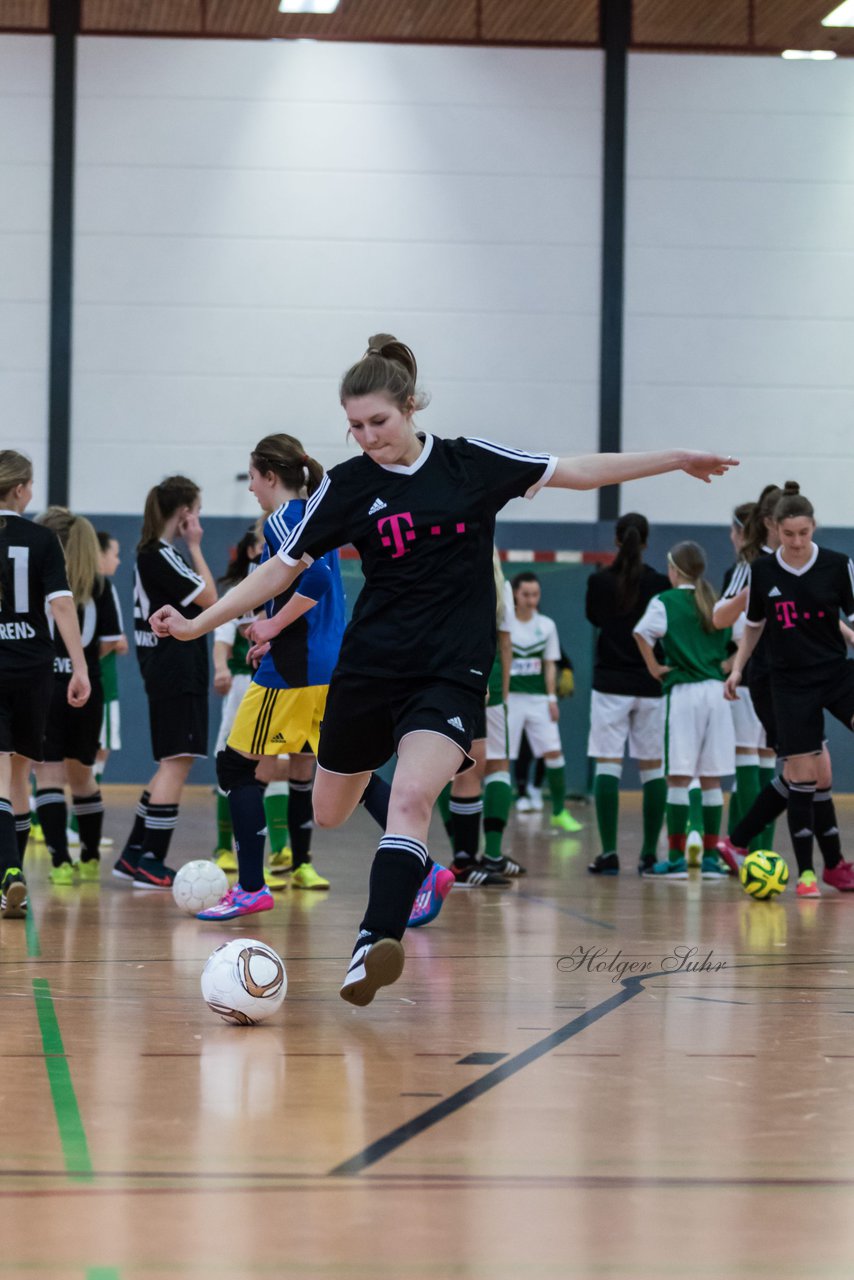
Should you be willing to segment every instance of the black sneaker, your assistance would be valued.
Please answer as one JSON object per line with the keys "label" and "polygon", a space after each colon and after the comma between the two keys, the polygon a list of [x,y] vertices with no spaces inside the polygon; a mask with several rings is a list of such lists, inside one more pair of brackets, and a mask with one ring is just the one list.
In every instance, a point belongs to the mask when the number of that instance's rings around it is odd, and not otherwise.
{"label": "black sneaker", "polygon": [[22,873],[19,868],[11,868],[4,874],[0,891],[0,914],[4,918],[25,918],[28,906],[26,882]]}
{"label": "black sneaker", "polygon": [[481,864],[470,858],[463,860],[454,858],[451,869],[455,877],[455,887],[466,888],[508,886],[511,882],[508,877]]}
{"label": "black sneaker", "polygon": [[487,869],[506,877],[514,877],[527,874],[527,870],[523,865],[506,855],[502,855],[499,859],[491,859],[484,857],[478,859],[478,866],[482,869]]}
{"label": "black sneaker", "polygon": [[152,857],[142,857],[139,862],[133,878],[134,887],[156,890],[171,890],[175,878],[176,872],[160,860]]}
{"label": "black sneaker", "polygon": [[593,874],[610,875],[617,875],[619,872],[619,859],[616,852],[603,852],[596,856],[594,860],[588,865],[588,871]]}
{"label": "black sneaker", "polygon": [[655,864],[656,860],[654,855],[647,855],[640,858],[637,869],[639,875],[643,876],[646,872],[651,872]]}
{"label": "black sneaker", "polygon": [[141,850],[125,849],[114,865],[111,874],[115,877],[129,882],[134,880],[141,856]]}

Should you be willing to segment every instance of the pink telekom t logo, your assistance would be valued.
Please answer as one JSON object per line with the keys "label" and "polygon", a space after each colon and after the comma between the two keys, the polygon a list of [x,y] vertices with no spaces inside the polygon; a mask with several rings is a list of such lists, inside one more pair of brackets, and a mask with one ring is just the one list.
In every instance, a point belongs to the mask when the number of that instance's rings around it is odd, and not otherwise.
{"label": "pink telekom t logo", "polygon": [[[415,539],[414,522],[411,513],[403,513],[396,515],[386,516],[378,521],[377,528],[381,535],[381,542],[384,547],[391,547],[393,544],[395,549],[392,558],[400,558],[409,551],[404,542],[410,542]],[[384,526],[390,526],[391,536],[382,536]]]}
{"label": "pink telekom t logo", "polygon": [[775,608],[777,615],[777,620],[782,621],[784,629],[791,629],[795,627],[795,621],[798,616],[794,601],[778,601],[775,602]]}

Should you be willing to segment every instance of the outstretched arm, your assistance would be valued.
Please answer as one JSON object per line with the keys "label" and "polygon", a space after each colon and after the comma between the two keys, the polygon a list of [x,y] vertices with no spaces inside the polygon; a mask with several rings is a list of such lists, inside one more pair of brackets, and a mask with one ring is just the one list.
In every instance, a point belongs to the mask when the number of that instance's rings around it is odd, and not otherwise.
{"label": "outstretched arm", "polygon": [[193,640],[213,630],[216,626],[249,613],[268,600],[282,594],[306,567],[301,563],[291,567],[278,556],[274,556],[193,620],[185,618],[173,605],[164,606],[149,618],[153,632],[160,637],[172,636],[180,640]]}
{"label": "outstretched arm", "polygon": [[603,453],[561,458],[545,487],[587,490],[680,470],[709,484],[712,476],[725,474],[730,467],[740,465],[734,457],[687,450],[671,450],[660,452],[630,453]]}

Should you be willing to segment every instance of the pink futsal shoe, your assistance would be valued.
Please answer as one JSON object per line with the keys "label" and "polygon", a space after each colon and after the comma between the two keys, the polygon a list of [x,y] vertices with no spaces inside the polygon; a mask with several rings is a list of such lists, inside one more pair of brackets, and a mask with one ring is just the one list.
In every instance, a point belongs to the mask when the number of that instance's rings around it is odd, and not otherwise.
{"label": "pink futsal shoe", "polygon": [[854,864],[843,860],[832,868],[825,867],[822,876],[823,882],[842,892],[854,891]]}
{"label": "pink futsal shoe", "polygon": [[728,836],[723,836],[717,843],[716,848],[717,852],[729,868],[730,874],[739,876],[741,864],[748,851],[747,850],[734,845]]}
{"label": "pink futsal shoe", "polygon": [[445,899],[456,879],[453,872],[435,863],[420,887],[408,923],[409,928],[419,927],[432,921],[439,913]]}
{"label": "pink futsal shoe", "polygon": [[273,909],[274,903],[270,890],[265,885],[257,891],[249,892],[243,890],[239,884],[234,884],[217,904],[196,915],[197,919],[208,921],[228,920],[241,916]]}

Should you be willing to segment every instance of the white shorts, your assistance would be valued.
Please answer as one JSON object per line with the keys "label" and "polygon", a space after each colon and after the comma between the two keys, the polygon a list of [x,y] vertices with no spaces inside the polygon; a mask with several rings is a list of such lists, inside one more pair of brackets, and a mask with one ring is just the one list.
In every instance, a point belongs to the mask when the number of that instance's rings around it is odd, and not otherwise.
{"label": "white shorts", "polygon": [[100,749],[113,751],[121,749],[120,717],[120,702],[116,699],[104,703],[99,745]]}
{"label": "white shorts", "polygon": [[756,750],[767,748],[767,739],[765,731],[754,708],[750,692],[744,685],[740,685],[738,691],[738,700],[730,704],[735,736],[736,747]]}
{"label": "white shorts", "polygon": [[707,680],[702,682],[676,685],[665,696],[665,772],[668,776],[719,777],[733,775],[735,767],[735,737],[731,712],[723,697],[723,681]]}
{"label": "white shorts", "polygon": [[550,718],[548,698],[544,695],[510,692],[508,701],[509,760],[518,758],[523,730],[527,736],[534,757],[539,758],[548,752],[560,752],[562,748],[558,725]]}
{"label": "white shorts", "polygon": [[628,755],[634,760],[649,760],[662,759],[664,751],[664,717],[665,699],[661,697],[647,697],[598,692],[594,690],[591,697],[591,722],[588,743],[588,756],[598,759],[622,759],[628,743]]}
{"label": "white shorts", "polygon": [[488,761],[509,760],[508,718],[506,704],[502,702],[496,705],[486,707],[487,744],[486,757]]}
{"label": "white shorts", "polygon": [[224,696],[220,727],[214,752],[214,756],[224,750],[239,707],[245,693],[252,682],[252,676],[248,674],[233,675],[231,690]]}

